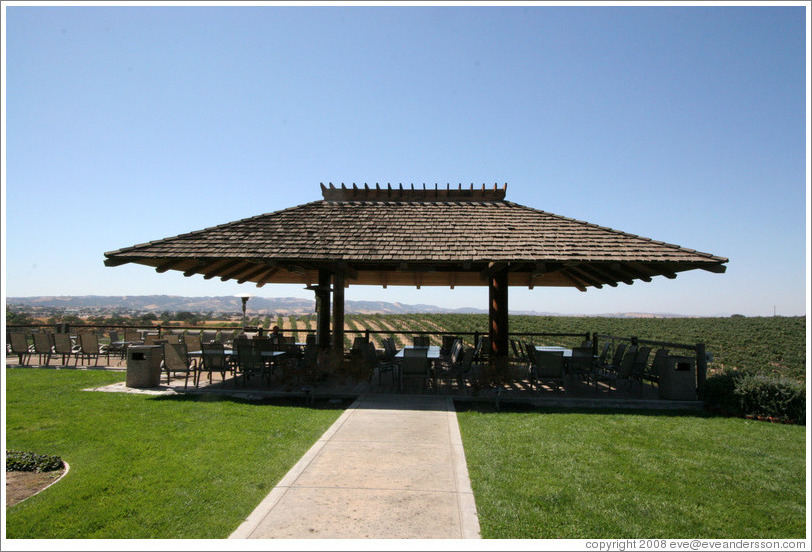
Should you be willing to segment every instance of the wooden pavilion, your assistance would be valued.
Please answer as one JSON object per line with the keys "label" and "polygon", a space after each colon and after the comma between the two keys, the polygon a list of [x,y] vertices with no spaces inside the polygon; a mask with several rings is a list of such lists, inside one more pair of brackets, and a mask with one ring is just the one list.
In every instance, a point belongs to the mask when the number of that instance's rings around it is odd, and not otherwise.
{"label": "wooden pavilion", "polygon": [[[321,184],[323,200],[106,253],[105,266],[136,263],[154,267],[158,273],[177,269],[187,275],[255,283],[258,287],[271,283],[302,283],[315,292],[318,321],[317,340],[322,347],[344,348],[344,289],[350,285],[462,286],[488,286],[492,355],[508,355],[508,286],[598,288],[651,280],[657,276],[675,279],[678,273],[696,268],[723,274],[728,259],[542,211],[506,201],[506,187],[439,188],[334,186]],[[332,337],[329,329],[332,302]]]}

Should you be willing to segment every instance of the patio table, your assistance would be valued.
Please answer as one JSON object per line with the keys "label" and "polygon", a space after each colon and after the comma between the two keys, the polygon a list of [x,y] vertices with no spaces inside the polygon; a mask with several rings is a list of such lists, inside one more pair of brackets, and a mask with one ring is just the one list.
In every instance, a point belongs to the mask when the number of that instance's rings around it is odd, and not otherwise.
{"label": "patio table", "polygon": [[562,352],[565,358],[572,358],[572,350],[564,347],[558,346],[534,346],[536,351],[545,352]]}
{"label": "patio table", "polygon": [[440,346],[419,347],[409,346],[405,347],[396,353],[395,358],[401,359],[404,357],[404,353],[405,349],[428,349],[427,354],[427,358],[430,360],[436,360],[440,358]]}

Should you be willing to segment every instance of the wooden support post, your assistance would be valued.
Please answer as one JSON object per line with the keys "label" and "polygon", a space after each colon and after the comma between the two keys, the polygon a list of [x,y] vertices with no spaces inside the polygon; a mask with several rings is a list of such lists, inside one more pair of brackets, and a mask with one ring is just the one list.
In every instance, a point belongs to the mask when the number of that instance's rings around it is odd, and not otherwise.
{"label": "wooden support post", "polygon": [[508,270],[505,268],[492,274],[489,279],[489,334],[491,345],[491,358],[507,357],[509,353],[508,305]]}
{"label": "wooden support post", "polygon": [[330,317],[331,313],[330,304],[330,291],[331,275],[329,271],[321,269],[319,272],[318,287],[315,293],[316,297],[317,324],[316,341],[320,349],[328,349],[331,343],[330,334]]}
{"label": "wooden support post", "polygon": [[344,276],[343,272],[335,272],[333,275],[333,316],[332,347],[334,352],[343,355],[344,349]]}

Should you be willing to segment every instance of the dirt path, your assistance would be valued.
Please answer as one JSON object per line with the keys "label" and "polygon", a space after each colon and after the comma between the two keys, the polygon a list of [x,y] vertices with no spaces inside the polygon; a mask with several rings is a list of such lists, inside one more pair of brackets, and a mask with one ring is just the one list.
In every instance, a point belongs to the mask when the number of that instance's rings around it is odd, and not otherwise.
{"label": "dirt path", "polygon": [[14,471],[6,472],[6,507],[10,507],[35,494],[48,486],[61,477],[65,470],[63,469],[58,471],[46,472],[32,472]]}

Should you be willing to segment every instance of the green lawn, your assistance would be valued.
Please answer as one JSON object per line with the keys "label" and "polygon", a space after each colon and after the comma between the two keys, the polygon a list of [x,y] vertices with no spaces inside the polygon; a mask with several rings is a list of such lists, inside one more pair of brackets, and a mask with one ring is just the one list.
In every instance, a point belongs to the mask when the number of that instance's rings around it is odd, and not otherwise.
{"label": "green lawn", "polygon": [[70,473],[55,486],[7,510],[7,538],[226,538],[340,415],[342,409],[306,408],[300,400],[283,405],[199,396],[173,397],[115,393],[85,392],[81,389],[124,380],[124,373],[94,371],[39,369],[7,369],[6,427],[7,448],[60,456],[70,464]]}
{"label": "green lawn", "polygon": [[[805,529],[805,427],[715,417],[697,413],[582,412],[558,410],[498,413],[469,410],[458,403],[458,415],[483,538],[803,538]],[[300,401],[259,403],[205,396],[169,397],[114,393],[85,392],[81,389],[123,380],[124,373],[74,370],[7,369],[7,448],[60,456],[72,466],[67,477],[46,491],[7,510],[7,538],[226,538],[343,411],[337,408],[305,408]]]}
{"label": "green lawn", "polygon": [[483,538],[539,539],[572,538],[805,538],[805,427],[710,416],[699,412],[685,413],[553,410],[526,412],[463,411],[466,407],[458,402],[458,417]]}

